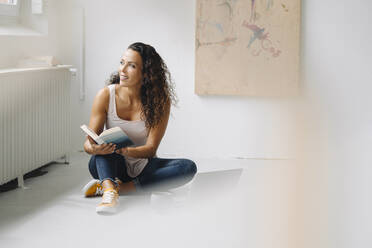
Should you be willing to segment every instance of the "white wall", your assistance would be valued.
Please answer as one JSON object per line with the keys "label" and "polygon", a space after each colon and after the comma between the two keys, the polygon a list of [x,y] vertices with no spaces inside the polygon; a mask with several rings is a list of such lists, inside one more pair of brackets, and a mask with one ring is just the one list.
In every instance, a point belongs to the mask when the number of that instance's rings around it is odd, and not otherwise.
{"label": "white wall", "polygon": [[58,13],[55,0],[49,1],[48,7],[46,7],[46,14],[41,16],[34,15],[30,15],[31,0],[22,0],[21,5],[19,22],[24,24],[24,26],[37,28],[47,33],[48,24],[43,21],[46,16],[48,18],[49,28],[49,35],[17,36],[19,35],[9,36],[0,36],[0,47],[1,51],[0,60],[0,68],[6,68],[15,66],[18,60],[26,56],[49,55],[55,55],[57,52],[58,30],[56,28]]}
{"label": "white wall", "polygon": [[304,91],[312,119],[308,126],[318,127],[317,131],[312,130],[312,136],[310,148],[311,159],[307,160],[303,177],[305,184],[305,209],[304,216],[307,229],[305,236],[305,247],[363,248],[372,246],[372,216],[371,212],[372,206],[371,196],[372,182],[372,159],[370,155],[372,144],[372,101],[370,95],[372,91],[372,74],[371,65],[372,49],[371,18],[372,2],[360,0],[350,2],[345,0],[329,0],[327,1],[303,1],[303,47]]}

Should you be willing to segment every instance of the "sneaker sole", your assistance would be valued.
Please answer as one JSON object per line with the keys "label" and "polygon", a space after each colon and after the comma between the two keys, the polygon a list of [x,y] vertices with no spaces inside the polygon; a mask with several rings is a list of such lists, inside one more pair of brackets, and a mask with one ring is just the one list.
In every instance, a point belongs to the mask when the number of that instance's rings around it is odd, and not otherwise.
{"label": "sneaker sole", "polygon": [[99,214],[115,214],[117,212],[117,208],[119,204],[117,203],[115,207],[101,206],[97,206],[96,208],[96,212]]}
{"label": "sneaker sole", "polygon": [[87,196],[86,192],[94,185],[100,182],[98,181],[100,180],[94,179],[93,179],[90,181],[83,187],[82,192],[83,192],[85,197],[89,197],[91,196]]}

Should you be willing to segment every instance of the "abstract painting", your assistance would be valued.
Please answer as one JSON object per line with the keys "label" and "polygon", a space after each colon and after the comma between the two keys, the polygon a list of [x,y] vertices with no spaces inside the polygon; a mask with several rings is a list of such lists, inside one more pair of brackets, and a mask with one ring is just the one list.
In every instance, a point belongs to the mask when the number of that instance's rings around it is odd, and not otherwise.
{"label": "abstract painting", "polygon": [[196,0],[196,6],[195,75],[195,92],[199,95],[236,95],[259,96],[289,96],[298,94],[299,82],[300,25],[300,0]]}

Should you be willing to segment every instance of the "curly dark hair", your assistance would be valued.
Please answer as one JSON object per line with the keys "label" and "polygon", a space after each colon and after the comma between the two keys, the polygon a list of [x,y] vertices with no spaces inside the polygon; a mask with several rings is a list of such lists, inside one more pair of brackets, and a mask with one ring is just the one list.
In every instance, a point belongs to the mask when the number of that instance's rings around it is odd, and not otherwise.
{"label": "curly dark hair", "polygon": [[[137,42],[130,45],[128,48],[139,53],[142,59],[142,73],[143,81],[140,90],[140,96],[142,105],[141,112],[141,119],[145,120],[146,127],[150,129],[157,125],[161,120],[167,109],[167,105],[170,104],[176,106],[177,100],[171,75],[164,61],[152,46],[139,42]],[[107,82],[109,84],[120,84],[120,79],[119,72],[113,72]]]}

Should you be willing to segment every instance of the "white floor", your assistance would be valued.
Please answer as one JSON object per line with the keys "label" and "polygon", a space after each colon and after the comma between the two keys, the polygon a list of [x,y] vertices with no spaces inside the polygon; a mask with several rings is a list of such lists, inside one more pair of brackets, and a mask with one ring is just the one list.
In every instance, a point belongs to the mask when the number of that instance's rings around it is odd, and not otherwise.
{"label": "white floor", "polygon": [[29,179],[25,181],[26,188],[0,193],[0,247],[106,247],[114,245],[114,247],[229,247],[281,248],[296,247],[296,164],[290,161],[280,160],[250,160],[192,159],[198,164],[198,173],[191,183],[169,192],[155,192],[151,194],[120,196],[120,208],[116,215],[104,216],[95,214],[95,207],[101,198],[84,198],[80,190],[90,178],[87,167],[89,156],[80,152],[72,155],[70,165],[53,164],[45,169],[49,172],[42,176]]}

